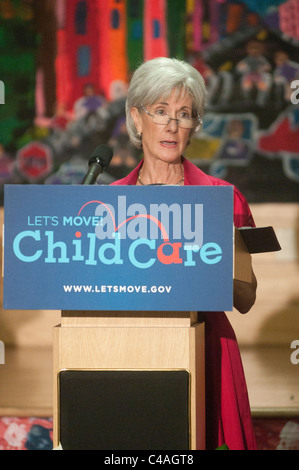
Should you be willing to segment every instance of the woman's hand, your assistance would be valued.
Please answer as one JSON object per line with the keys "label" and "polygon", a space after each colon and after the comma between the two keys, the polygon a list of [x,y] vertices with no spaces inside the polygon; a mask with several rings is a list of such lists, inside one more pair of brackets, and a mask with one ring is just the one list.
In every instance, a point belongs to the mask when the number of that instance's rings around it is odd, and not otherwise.
{"label": "woman's hand", "polygon": [[248,312],[254,304],[256,299],[257,281],[254,273],[252,269],[252,279],[251,283],[238,280],[234,280],[234,306],[240,313],[244,314]]}

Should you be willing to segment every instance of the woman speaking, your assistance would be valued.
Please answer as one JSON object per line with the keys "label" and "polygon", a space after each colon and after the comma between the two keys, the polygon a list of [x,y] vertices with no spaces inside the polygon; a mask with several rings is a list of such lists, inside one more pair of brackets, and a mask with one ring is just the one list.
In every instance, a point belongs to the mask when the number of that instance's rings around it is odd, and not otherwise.
{"label": "woman speaking", "polygon": [[[143,161],[126,177],[113,183],[119,185],[207,185],[211,186],[228,185],[225,181],[207,175],[185,158],[184,153],[192,135],[201,126],[207,94],[203,78],[198,71],[185,62],[169,58],[157,58],[144,63],[135,71],[129,87],[126,106],[127,129],[132,143],[143,151]],[[206,449],[215,449],[225,443],[231,450],[252,450],[256,449],[247,390],[240,353],[234,332],[224,312],[210,312],[204,316],[206,335]],[[240,313],[247,313],[255,302],[257,282],[253,271],[251,283],[234,280],[234,306]],[[253,218],[246,200],[238,189],[234,186],[234,223],[235,227],[254,226]]]}

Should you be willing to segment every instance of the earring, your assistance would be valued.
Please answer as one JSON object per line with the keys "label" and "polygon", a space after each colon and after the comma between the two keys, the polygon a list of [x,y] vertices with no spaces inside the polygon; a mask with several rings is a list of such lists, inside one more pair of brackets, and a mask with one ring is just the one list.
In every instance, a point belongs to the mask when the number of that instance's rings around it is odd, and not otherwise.
{"label": "earring", "polygon": [[142,139],[142,133],[141,132],[137,132],[137,136],[141,141]]}

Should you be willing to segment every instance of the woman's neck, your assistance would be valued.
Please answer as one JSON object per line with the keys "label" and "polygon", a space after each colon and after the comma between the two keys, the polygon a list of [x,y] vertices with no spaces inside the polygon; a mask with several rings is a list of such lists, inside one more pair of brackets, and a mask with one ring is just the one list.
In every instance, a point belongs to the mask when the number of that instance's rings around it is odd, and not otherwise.
{"label": "woman's neck", "polygon": [[149,165],[145,160],[139,172],[137,184],[142,185],[158,184],[173,185],[183,185],[184,181],[184,172],[182,160],[176,163],[158,162]]}

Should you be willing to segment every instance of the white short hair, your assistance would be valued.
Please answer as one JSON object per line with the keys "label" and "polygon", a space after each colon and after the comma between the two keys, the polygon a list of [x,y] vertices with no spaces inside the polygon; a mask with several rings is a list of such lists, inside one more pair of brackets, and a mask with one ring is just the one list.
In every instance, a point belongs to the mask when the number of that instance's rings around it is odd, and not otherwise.
{"label": "white short hair", "polygon": [[140,149],[141,147],[141,142],[131,115],[131,110],[134,106],[139,109],[142,105],[152,105],[157,102],[160,97],[167,98],[174,89],[188,94],[192,97],[193,103],[193,115],[202,117],[207,97],[207,93],[204,80],[202,76],[196,69],[186,62],[172,58],[160,57],[144,62],[134,73],[128,90],[128,94],[126,104],[126,115],[127,129],[131,142]]}

